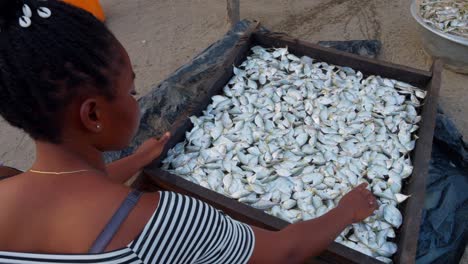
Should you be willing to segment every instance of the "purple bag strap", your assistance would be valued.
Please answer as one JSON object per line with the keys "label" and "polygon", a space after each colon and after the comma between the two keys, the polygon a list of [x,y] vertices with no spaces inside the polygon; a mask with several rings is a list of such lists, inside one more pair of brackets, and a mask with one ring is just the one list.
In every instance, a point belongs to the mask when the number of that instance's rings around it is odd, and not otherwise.
{"label": "purple bag strap", "polygon": [[117,232],[121,225],[127,217],[139,200],[142,194],[143,193],[137,190],[132,190],[130,194],[128,195],[119,208],[114,214],[110,220],[94,242],[92,246],[88,252],[94,254],[103,252],[114,236]]}

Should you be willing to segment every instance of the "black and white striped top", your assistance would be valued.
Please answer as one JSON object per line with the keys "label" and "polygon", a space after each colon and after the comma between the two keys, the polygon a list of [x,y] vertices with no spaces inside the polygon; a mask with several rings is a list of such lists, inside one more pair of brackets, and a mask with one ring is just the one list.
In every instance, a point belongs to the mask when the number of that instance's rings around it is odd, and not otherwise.
{"label": "black and white striped top", "polygon": [[98,254],[40,254],[0,251],[0,263],[110,263],[115,264],[126,263],[247,263],[253,251],[255,239],[252,229],[247,225],[232,219],[228,216],[205,203],[190,197],[170,192],[160,192],[160,198],[159,205],[139,236],[124,248],[110,252]]}

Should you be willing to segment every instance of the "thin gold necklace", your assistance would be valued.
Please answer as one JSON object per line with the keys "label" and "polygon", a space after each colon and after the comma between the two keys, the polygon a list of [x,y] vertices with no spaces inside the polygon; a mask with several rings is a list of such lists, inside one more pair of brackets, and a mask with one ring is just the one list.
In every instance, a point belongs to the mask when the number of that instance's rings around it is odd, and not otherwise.
{"label": "thin gold necklace", "polygon": [[29,171],[33,173],[44,174],[53,174],[55,175],[70,174],[82,172],[91,171],[87,169],[71,171],[56,172],[48,171],[44,171],[34,170],[30,169]]}

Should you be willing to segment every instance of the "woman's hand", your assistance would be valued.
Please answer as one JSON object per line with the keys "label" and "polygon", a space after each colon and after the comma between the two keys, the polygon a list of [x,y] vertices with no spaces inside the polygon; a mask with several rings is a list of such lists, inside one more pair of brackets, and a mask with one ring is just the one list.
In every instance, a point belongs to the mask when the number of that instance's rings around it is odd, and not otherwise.
{"label": "woman's hand", "polygon": [[343,197],[336,208],[321,216],[314,219],[292,224],[277,232],[265,230],[257,227],[252,227],[255,234],[255,247],[249,263],[304,263],[308,258],[318,255],[329,246],[342,231],[346,227],[353,223],[361,221],[371,215],[377,207],[377,202],[374,196],[366,188],[367,184],[361,184]]}
{"label": "woman's hand", "polygon": [[122,159],[116,161],[112,163],[107,166],[107,172],[110,178],[114,180],[115,182],[124,183],[129,180],[132,176],[136,174],[160,155],[163,150],[165,145],[170,137],[170,133],[166,132],[160,139],[152,138],[145,141],[133,154]]}
{"label": "woman's hand", "polygon": [[166,132],[162,137],[158,139],[153,137],[147,140],[138,147],[135,152],[135,155],[139,156],[144,162],[145,163],[143,166],[147,165],[154,160],[158,158],[163,150],[165,145],[168,141],[170,138],[170,133]]}
{"label": "woman's hand", "polygon": [[340,201],[338,207],[339,207],[348,212],[348,213],[352,218],[352,222],[354,223],[362,221],[373,213],[378,207],[377,200],[370,191],[366,189],[367,185],[368,184],[364,183],[355,188],[345,195],[343,197]]}

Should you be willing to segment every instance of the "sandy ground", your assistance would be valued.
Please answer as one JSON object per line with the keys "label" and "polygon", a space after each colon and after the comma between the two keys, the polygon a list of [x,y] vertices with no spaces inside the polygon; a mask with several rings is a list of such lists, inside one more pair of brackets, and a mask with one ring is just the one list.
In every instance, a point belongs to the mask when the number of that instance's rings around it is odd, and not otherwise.
{"label": "sandy ground", "polygon": [[[128,50],[137,76],[136,84],[141,94],[144,94],[175,70],[222,36],[228,29],[225,1],[215,0],[100,0],[108,17],[107,24]],[[291,35],[308,41],[329,40],[373,39],[381,40],[383,44],[382,52],[379,59],[422,69],[429,69],[432,62],[431,58],[425,54],[417,34],[417,27],[409,13],[409,0],[315,0],[259,0],[255,1],[241,1],[241,18],[255,19],[274,31],[286,32]],[[468,119],[464,116],[468,108],[468,84],[468,76],[444,71],[440,102],[445,111],[451,116],[464,135],[468,139]],[[34,146],[31,140],[21,132],[0,120],[0,162],[25,170],[34,158]]]}

